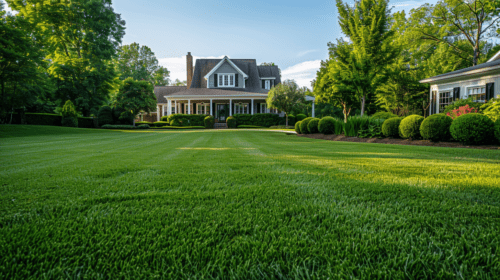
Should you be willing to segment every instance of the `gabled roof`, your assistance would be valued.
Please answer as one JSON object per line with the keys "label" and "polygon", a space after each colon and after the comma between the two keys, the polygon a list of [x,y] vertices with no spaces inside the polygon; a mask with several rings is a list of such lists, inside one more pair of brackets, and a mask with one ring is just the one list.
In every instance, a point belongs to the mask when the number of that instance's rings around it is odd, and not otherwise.
{"label": "gabled roof", "polygon": [[234,63],[226,56],[225,56],[214,68],[203,77],[206,79],[208,79],[210,75],[211,75],[225,63],[223,62],[227,62],[241,74],[242,74],[245,79],[249,78],[248,77],[248,75],[244,72]]}
{"label": "gabled roof", "polygon": [[192,88],[181,91],[169,93],[165,97],[186,97],[209,96],[220,97],[229,96],[227,97],[234,96],[243,97],[245,96],[249,97],[254,96],[258,96],[267,97],[267,91],[257,93],[255,92],[247,92],[242,89],[241,90],[235,89],[230,90],[218,88],[215,89],[211,88]]}
{"label": "gabled roof", "polygon": [[278,66],[257,66],[258,71],[259,75],[260,78],[269,77],[281,78],[280,77],[279,70]]}
{"label": "gabled roof", "polygon": [[476,74],[484,73],[492,71],[496,71],[500,70],[500,58],[492,61],[484,63],[474,66],[447,73],[428,78],[420,81],[420,83],[430,83],[443,80],[460,77]]}

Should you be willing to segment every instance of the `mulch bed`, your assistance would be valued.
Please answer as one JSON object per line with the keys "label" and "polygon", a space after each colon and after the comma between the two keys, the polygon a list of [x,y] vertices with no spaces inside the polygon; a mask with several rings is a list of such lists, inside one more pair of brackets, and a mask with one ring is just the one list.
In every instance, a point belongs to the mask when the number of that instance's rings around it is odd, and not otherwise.
{"label": "mulch bed", "polygon": [[487,145],[473,146],[464,145],[460,143],[456,142],[433,142],[429,140],[414,140],[387,138],[369,138],[347,137],[343,135],[327,135],[317,133],[319,134],[296,134],[301,137],[306,137],[314,139],[319,139],[337,141],[367,143],[390,144],[405,145],[426,146],[441,147],[462,148],[485,149],[489,149],[496,150],[500,149],[500,146],[496,145]]}

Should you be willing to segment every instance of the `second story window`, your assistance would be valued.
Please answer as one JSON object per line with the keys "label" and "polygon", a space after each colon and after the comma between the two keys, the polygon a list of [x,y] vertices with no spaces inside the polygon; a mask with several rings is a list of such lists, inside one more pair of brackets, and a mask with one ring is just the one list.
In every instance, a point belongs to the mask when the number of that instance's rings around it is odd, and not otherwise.
{"label": "second story window", "polygon": [[218,74],[218,87],[235,87],[235,74]]}

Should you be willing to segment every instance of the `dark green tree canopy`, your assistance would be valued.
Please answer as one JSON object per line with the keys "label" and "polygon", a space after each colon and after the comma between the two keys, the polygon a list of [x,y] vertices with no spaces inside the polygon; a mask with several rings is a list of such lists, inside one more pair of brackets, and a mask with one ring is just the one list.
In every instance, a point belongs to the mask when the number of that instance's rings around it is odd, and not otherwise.
{"label": "dark green tree canopy", "polygon": [[120,87],[119,92],[117,96],[117,107],[121,108],[123,111],[120,116],[121,119],[134,119],[137,114],[142,111],[146,112],[150,112],[156,108],[156,97],[154,93],[154,86],[150,83],[146,81],[136,81],[131,78],[126,78]]}
{"label": "dark green tree canopy", "polygon": [[285,81],[273,87],[269,92],[266,100],[268,108],[275,108],[286,113],[286,124],[288,127],[288,116],[291,112],[296,111],[302,108],[304,104],[305,100],[305,88],[300,88],[294,80],[285,80]]}

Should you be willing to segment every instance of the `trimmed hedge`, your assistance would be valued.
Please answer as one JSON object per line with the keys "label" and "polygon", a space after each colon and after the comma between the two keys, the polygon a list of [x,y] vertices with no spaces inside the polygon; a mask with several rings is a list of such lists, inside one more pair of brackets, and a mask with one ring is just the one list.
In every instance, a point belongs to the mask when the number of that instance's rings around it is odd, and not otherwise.
{"label": "trimmed hedge", "polygon": [[296,121],[301,121],[305,119],[306,118],[308,117],[304,114],[297,114],[296,117]]}
{"label": "trimmed hedge", "polygon": [[279,124],[280,118],[278,115],[269,113],[260,113],[252,115],[251,120],[251,125],[254,125],[268,127]]}
{"label": "trimmed hedge", "polygon": [[95,120],[93,118],[87,117],[78,117],[78,127],[81,128],[95,128],[94,123]]}
{"label": "trimmed hedge", "polygon": [[209,115],[204,118],[204,127],[207,129],[212,129],[214,128],[215,120],[213,116]]}
{"label": "trimmed hedge", "polygon": [[147,124],[140,124],[142,125],[138,125],[137,128],[140,129],[148,129],[151,127]]}
{"label": "trimmed hedge", "polygon": [[335,134],[335,129],[336,121],[333,117],[327,116],[325,117],[324,117],[319,121],[318,128],[319,132],[325,134]]}
{"label": "trimmed hedge", "polygon": [[384,136],[386,137],[399,138],[399,127],[401,122],[403,118],[394,118],[386,119],[382,125],[381,129]]}
{"label": "trimmed hedge", "polygon": [[[296,124],[296,119],[294,115],[289,115],[288,118],[288,125],[290,126],[294,126],[295,122]],[[286,116],[283,117],[279,117],[277,126],[278,125],[282,125],[285,126],[286,124]]]}
{"label": "trimmed hedge", "polygon": [[319,118],[312,118],[309,122],[307,126],[307,128],[310,134],[318,133],[319,132],[318,127],[320,120]]}
{"label": "trimmed hedge", "polygon": [[168,123],[168,117],[170,116],[162,116],[160,119],[160,121],[167,121]]}
{"label": "trimmed hedge", "polygon": [[205,127],[203,126],[165,126],[163,127],[153,127],[150,129],[170,129],[174,130],[179,129],[205,129]]}
{"label": "trimmed hedge", "polygon": [[67,118],[62,118],[61,124],[65,127],[78,127],[78,119],[75,117],[65,117]]}
{"label": "trimmed hedge", "polygon": [[252,119],[253,115],[249,114],[234,114],[233,116],[238,124],[239,125],[254,125],[252,121]]}
{"label": "trimmed hedge", "polygon": [[113,124],[113,118],[112,111],[111,107],[107,106],[103,106],[99,109],[98,114],[98,125],[101,126],[109,124]]}
{"label": "trimmed hedge", "polygon": [[237,126],[237,120],[233,117],[231,116],[226,119],[227,127],[230,128],[236,128]]}
{"label": "trimmed hedge", "polygon": [[139,121],[134,123],[137,125],[139,125],[146,124],[150,126],[152,126],[155,124],[152,122],[143,121]]}
{"label": "trimmed hedge", "polygon": [[309,133],[308,129],[308,125],[311,120],[314,118],[311,117],[307,117],[309,118],[306,118],[301,121],[300,128],[301,134],[307,134]]}
{"label": "trimmed hedge", "polygon": [[421,138],[420,131],[420,127],[424,119],[425,118],[419,115],[411,115],[409,116],[404,118],[401,122],[399,128],[400,134],[402,138],[413,140],[416,140]]}
{"label": "trimmed hedge", "polygon": [[450,127],[450,131],[453,138],[458,141],[464,144],[485,144],[491,142],[494,136],[494,124],[492,120],[486,116],[478,113],[471,113],[469,114],[462,115],[454,119]]}
{"label": "trimmed hedge", "polygon": [[371,116],[373,117],[371,118],[382,119],[387,119],[399,117],[397,115],[390,112],[386,112],[382,111],[381,112],[377,112]]}
{"label": "trimmed hedge", "polygon": [[298,121],[297,123],[296,121],[295,127],[295,131],[297,134],[301,134],[300,128],[301,122],[302,121]]}
{"label": "trimmed hedge", "polygon": [[167,120],[171,126],[204,126],[204,120],[207,115],[185,114],[172,114],[167,117]]}
{"label": "trimmed hedge", "polygon": [[440,141],[447,141],[451,138],[450,129],[453,119],[445,114],[434,114],[424,119],[420,127],[420,133],[423,139],[430,140],[435,142]]}
{"label": "trimmed hedge", "polygon": [[30,125],[39,125],[58,126],[62,126],[62,118],[61,116],[57,114],[39,113],[25,113],[25,115],[26,123]]}
{"label": "trimmed hedge", "polygon": [[266,127],[251,125],[238,125],[237,128],[255,128],[257,129],[268,128]]}
{"label": "trimmed hedge", "polygon": [[494,135],[498,142],[499,144],[500,142],[500,118],[498,119],[497,120],[494,125]]}
{"label": "trimmed hedge", "polygon": [[170,123],[166,121],[157,121],[159,122],[155,122],[152,124],[156,127],[159,127],[166,126],[170,125]]}
{"label": "trimmed hedge", "polygon": [[101,127],[101,128],[106,129],[135,129],[137,128],[131,125],[113,125],[107,124],[102,126]]}

